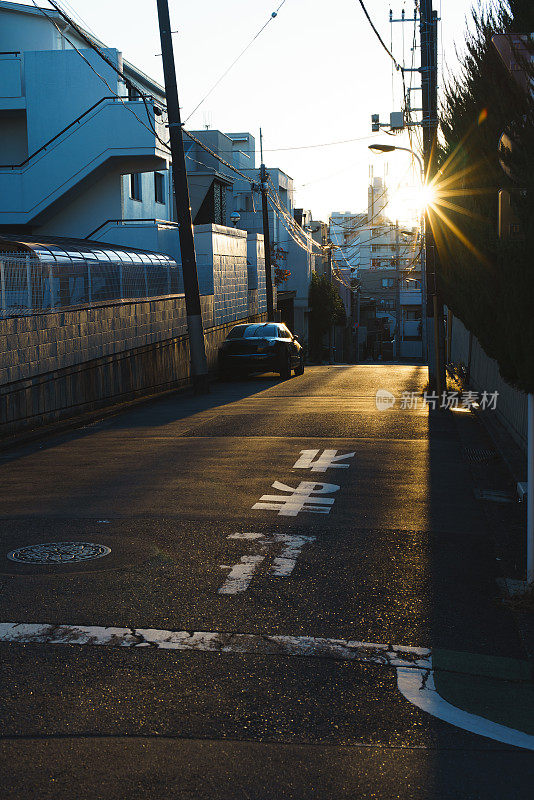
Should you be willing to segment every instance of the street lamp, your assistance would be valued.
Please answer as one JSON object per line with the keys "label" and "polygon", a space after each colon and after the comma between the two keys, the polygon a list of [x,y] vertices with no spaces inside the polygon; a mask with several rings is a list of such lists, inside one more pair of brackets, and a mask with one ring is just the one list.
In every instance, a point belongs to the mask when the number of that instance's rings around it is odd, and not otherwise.
{"label": "street lamp", "polygon": [[[428,237],[424,234],[428,224],[428,212],[425,207],[423,211],[421,228],[424,239],[424,247],[422,253],[422,283],[424,292],[423,303],[423,337],[425,342],[430,386],[435,386],[439,396],[446,387],[442,385],[442,376],[444,372],[442,368],[440,354],[440,320],[438,314],[438,301],[435,268],[435,259],[429,262]],[[420,157],[410,148],[401,146],[377,143],[367,146],[373,152],[379,154],[400,150],[410,153],[418,162],[421,174],[422,185],[425,186],[424,166]],[[430,294],[432,298],[432,307],[434,327],[434,364],[431,363],[429,341],[430,328],[428,322],[430,316],[427,306],[427,299]],[[429,287],[427,264],[434,264],[431,270],[433,277],[433,285]]]}
{"label": "street lamp", "polygon": [[402,150],[411,154],[418,162],[420,167],[421,173],[423,176],[424,170],[423,164],[421,159],[414,151],[409,148],[404,147],[400,146],[396,146],[385,144],[376,143],[368,146],[371,151],[377,153],[386,153],[398,150]]}

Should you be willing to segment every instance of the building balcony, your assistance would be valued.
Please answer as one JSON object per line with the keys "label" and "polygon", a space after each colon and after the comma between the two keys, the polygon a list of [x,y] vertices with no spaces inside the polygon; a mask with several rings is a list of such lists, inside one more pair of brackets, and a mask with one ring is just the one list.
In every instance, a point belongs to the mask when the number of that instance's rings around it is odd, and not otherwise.
{"label": "building balcony", "polygon": [[400,302],[401,306],[417,306],[422,304],[422,294],[421,290],[400,290]]}
{"label": "building balcony", "polygon": [[130,101],[113,98],[103,98],[96,103],[20,164],[0,166],[0,225],[25,225],[31,223],[41,223],[107,172],[115,171],[119,174],[154,171],[166,168],[168,153],[153,131],[160,125],[150,104],[146,108],[141,100]]}

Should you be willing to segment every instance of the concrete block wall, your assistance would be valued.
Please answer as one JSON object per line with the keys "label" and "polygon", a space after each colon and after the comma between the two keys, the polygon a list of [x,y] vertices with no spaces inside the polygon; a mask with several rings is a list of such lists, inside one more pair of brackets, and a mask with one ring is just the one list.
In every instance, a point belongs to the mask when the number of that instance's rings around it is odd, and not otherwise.
{"label": "concrete block wall", "polygon": [[264,239],[262,234],[256,234],[252,233],[247,235],[247,269],[248,283],[249,313],[255,314],[260,313],[265,313],[267,308],[266,299],[265,257],[264,252]]}
{"label": "concrete block wall", "polygon": [[[114,301],[77,309],[51,311],[17,318],[0,319],[0,433],[11,435],[30,426],[46,424],[124,399],[186,383],[190,380],[185,301],[183,294],[145,300]],[[252,237],[249,245],[246,231],[214,225],[196,226],[195,237],[203,319],[209,363],[215,367],[218,344],[235,322],[265,320],[265,284],[262,236]],[[249,291],[249,274],[247,264],[247,250],[250,246],[252,260],[250,275],[257,287]]]}
{"label": "concrete block wall", "polygon": [[[42,314],[24,318],[0,320],[0,336],[6,343],[9,336],[13,351],[2,351],[3,372],[9,374],[11,380],[0,385],[0,438],[12,437],[22,432],[111,405],[186,385],[190,382],[189,343],[186,331],[185,302],[183,295],[146,302],[141,301],[59,313]],[[224,325],[213,326],[214,296],[201,297],[208,365],[211,371],[216,370],[218,347],[236,321],[263,321],[262,316],[237,318]],[[25,354],[28,363],[11,363],[20,360],[21,353]],[[128,305],[128,314],[122,314]]]}
{"label": "concrete block wall", "polygon": [[199,279],[200,294],[214,294],[214,324],[219,325],[248,315],[247,238],[247,233],[238,229],[210,224],[195,226],[195,246]]}
{"label": "concrete block wall", "polygon": [[[84,309],[44,313],[15,318],[0,319],[0,386],[64,368],[104,356],[159,342],[186,333],[185,301],[183,295],[169,298],[141,301],[120,301]],[[213,325],[212,301],[207,299],[205,303],[205,326]]]}
{"label": "concrete block wall", "polygon": [[214,303],[214,321],[216,325],[225,324],[237,318],[245,318],[248,314],[247,242],[247,233],[238,229],[221,228],[221,226],[214,226],[213,247]]}

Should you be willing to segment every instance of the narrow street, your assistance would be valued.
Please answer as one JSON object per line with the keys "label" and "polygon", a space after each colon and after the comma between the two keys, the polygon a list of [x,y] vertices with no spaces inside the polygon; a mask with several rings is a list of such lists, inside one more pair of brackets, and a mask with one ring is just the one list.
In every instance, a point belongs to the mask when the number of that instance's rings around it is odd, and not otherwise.
{"label": "narrow street", "polygon": [[[228,800],[286,798],[519,799],[531,797],[534,753],[453,726],[416,707],[399,692],[395,657],[412,658],[403,648],[440,649],[516,659],[525,658],[511,616],[499,600],[491,531],[462,449],[481,426],[473,414],[430,413],[426,407],[400,408],[402,392],[422,392],[427,370],[417,365],[307,367],[305,374],[283,382],[271,375],[214,384],[210,395],[173,394],[68,433],[0,454],[2,539],[1,622],[45,626],[43,633],[24,643],[0,634],[3,684],[3,798],[80,798]],[[14,549],[47,542],[86,542],[105,546],[110,552],[86,563],[32,566],[6,558]],[[395,655],[387,659],[353,657],[330,640],[374,644]],[[398,397],[395,407],[379,411],[374,398],[380,388]],[[169,632],[183,632],[186,649],[164,647],[174,640]],[[93,628],[120,628],[111,636]]]}

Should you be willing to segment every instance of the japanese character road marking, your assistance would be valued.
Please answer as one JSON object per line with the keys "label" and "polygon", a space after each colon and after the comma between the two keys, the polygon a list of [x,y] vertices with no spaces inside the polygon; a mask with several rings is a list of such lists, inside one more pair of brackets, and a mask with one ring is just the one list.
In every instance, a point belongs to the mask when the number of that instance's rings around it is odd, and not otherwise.
{"label": "japanese character road marking", "polygon": [[293,466],[294,469],[309,469],[313,472],[326,472],[328,468],[348,469],[350,465],[345,463],[338,463],[349,458],[354,458],[355,452],[336,455],[338,451],[334,449],[325,449],[319,457],[320,449],[300,450],[301,456]]}
{"label": "japanese character road marking", "polygon": [[271,485],[275,489],[285,492],[291,492],[289,496],[279,495],[263,495],[258,503],[254,504],[252,508],[257,509],[276,510],[280,516],[297,516],[299,512],[304,511],[315,513],[328,514],[334,502],[334,498],[315,496],[337,492],[340,487],[333,484],[309,482],[300,482],[296,489],[276,481]]}
{"label": "japanese character road marking", "polygon": [[296,564],[297,559],[304,545],[313,541],[317,537],[282,534],[235,533],[226,538],[231,539],[241,539],[255,542],[255,548],[258,554],[242,556],[239,562],[232,567],[221,565],[221,569],[230,569],[227,579],[218,591],[219,594],[236,594],[246,591],[256,571],[272,549],[277,545],[282,544],[280,555],[274,558],[271,567],[271,574],[276,577],[286,577],[291,574]]}

